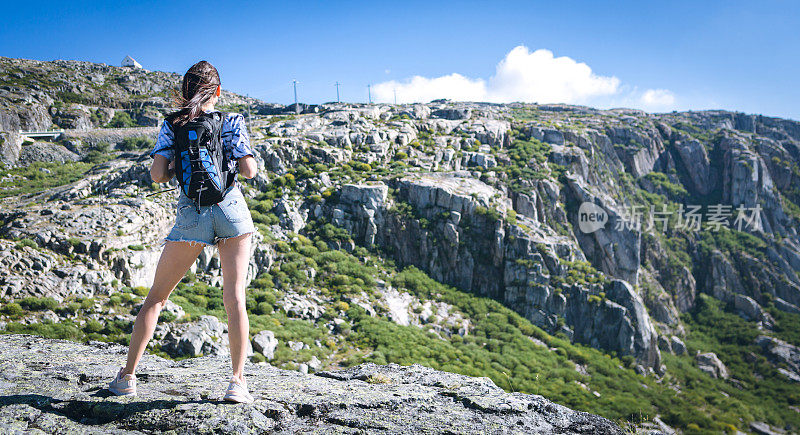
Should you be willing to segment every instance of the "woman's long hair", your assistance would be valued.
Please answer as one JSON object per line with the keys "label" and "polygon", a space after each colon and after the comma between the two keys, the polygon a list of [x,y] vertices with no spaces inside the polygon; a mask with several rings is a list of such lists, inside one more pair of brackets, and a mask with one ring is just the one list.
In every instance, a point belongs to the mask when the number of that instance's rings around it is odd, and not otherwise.
{"label": "woman's long hair", "polygon": [[217,87],[222,85],[221,84],[217,69],[209,62],[202,60],[191,67],[184,75],[180,92],[175,92],[175,104],[180,109],[167,117],[174,126],[180,126],[198,116],[202,113],[202,106],[215,96]]}

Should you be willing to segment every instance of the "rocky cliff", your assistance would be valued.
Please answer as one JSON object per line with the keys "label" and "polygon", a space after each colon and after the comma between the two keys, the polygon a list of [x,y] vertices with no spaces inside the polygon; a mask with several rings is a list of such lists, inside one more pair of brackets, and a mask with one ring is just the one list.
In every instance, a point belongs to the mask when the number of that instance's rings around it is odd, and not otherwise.
{"label": "rocky cliff", "polygon": [[112,396],[105,388],[124,360],[126,347],[95,342],[88,345],[24,335],[1,335],[0,340],[0,428],[6,431],[32,433],[147,433],[171,431],[185,433],[371,433],[404,434],[431,433],[518,434],[541,433],[623,433],[620,428],[606,419],[590,414],[573,411],[535,395],[506,393],[486,378],[473,378],[436,371],[418,365],[406,367],[365,364],[347,370],[306,375],[263,365],[247,364],[244,373],[255,400],[254,404],[229,404],[221,401],[230,371],[228,358],[211,356],[176,362],[148,355],[142,360],[137,397]]}

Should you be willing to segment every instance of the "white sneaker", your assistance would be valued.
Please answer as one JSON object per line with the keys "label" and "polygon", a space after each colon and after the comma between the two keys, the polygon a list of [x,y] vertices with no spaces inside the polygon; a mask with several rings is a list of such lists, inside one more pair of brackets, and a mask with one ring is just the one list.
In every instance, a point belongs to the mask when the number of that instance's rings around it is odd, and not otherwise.
{"label": "white sneaker", "polygon": [[119,369],[119,371],[114,380],[111,381],[108,388],[113,394],[120,396],[136,396],[136,376],[133,374],[128,374],[121,376],[124,367]]}
{"label": "white sneaker", "polygon": [[246,386],[238,383],[232,378],[230,382],[227,390],[223,400],[232,402],[241,403],[251,403],[255,400],[250,394]]}

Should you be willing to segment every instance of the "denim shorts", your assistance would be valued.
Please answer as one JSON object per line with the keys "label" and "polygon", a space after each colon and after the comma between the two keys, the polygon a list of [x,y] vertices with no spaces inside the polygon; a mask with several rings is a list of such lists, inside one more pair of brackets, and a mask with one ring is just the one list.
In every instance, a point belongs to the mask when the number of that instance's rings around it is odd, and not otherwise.
{"label": "denim shorts", "polygon": [[202,243],[208,245],[214,245],[221,240],[252,233],[256,231],[250,212],[238,184],[234,184],[229,189],[224,199],[217,204],[199,207],[199,213],[196,203],[183,193],[179,187],[180,195],[176,209],[176,219],[173,227],[164,241],[182,241]]}

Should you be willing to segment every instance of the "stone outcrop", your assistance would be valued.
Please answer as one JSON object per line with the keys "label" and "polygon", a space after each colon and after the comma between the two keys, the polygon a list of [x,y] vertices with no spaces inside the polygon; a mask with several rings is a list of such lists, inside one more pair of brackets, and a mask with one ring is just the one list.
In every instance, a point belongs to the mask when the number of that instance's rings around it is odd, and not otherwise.
{"label": "stone outcrop", "polygon": [[800,348],[776,338],[762,335],[756,338],[755,343],[761,347],[764,353],[770,361],[777,365],[777,371],[793,382],[800,382]]}
{"label": "stone outcrop", "polygon": [[626,215],[620,212],[610,199],[591,193],[588,187],[579,179],[569,179],[567,193],[569,200],[576,204],[589,203],[595,204],[605,211],[608,217],[605,225],[596,231],[588,233],[579,230],[578,213],[574,213],[569,217],[575,229],[575,236],[585,256],[595,267],[609,275],[626,281],[634,285],[638,283],[640,244],[640,231],[634,227],[635,223],[632,216]]}
{"label": "stone outcrop", "polygon": [[699,369],[714,378],[728,379],[729,375],[727,368],[717,356],[714,352],[700,353],[698,352],[695,358],[695,360]]}
{"label": "stone outcrop", "polygon": [[437,371],[417,365],[409,366],[363,364],[344,371],[321,372],[311,376],[247,362],[244,373],[255,400],[254,404],[233,404],[220,402],[230,374],[228,357],[210,356],[176,362],[145,354],[138,371],[138,397],[114,397],[105,388],[123,362],[126,348],[119,345],[95,342],[88,345],[25,335],[0,335],[0,427],[12,433],[28,431],[98,433],[206,432],[225,433],[372,433],[401,434],[432,433],[601,433],[605,434],[624,433],[614,423],[595,415],[574,411],[539,396],[505,392],[486,378],[474,378]]}
{"label": "stone outcrop", "polygon": [[278,344],[278,340],[276,339],[273,331],[263,330],[252,337],[252,344],[254,351],[262,353],[267,360],[272,360],[274,356],[274,351]]}

